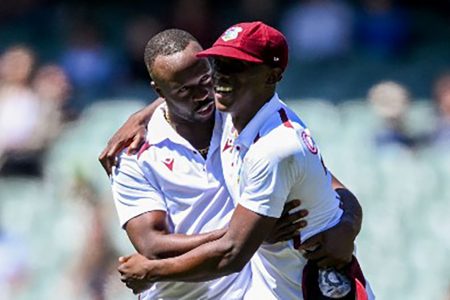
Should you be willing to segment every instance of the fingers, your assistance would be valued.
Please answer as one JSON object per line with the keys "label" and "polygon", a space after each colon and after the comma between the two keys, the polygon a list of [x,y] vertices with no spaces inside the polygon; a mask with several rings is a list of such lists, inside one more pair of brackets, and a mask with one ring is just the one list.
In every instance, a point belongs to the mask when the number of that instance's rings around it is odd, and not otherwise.
{"label": "fingers", "polygon": [[322,259],[317,260],[317,265],[320,267],[333,267],[337,269],[338,270],[343,268],[348,264],[350,263],[352,259],[352,255],[347,257],[328,255],[324,255]]}
{"label": "fingers", "polygon": [[105,148],[102,152],[98,158],[99,162],[100,162],[103,168],[106,172],[108,176],[112,173],[109,170],[106,156],[107,148]]}
{"label": "fingers", "polygon": [[306,227],[307,223],[306,221],[301,221],[296,223],[289,226],[285,226],[284,228],[280,229],[278,229],[276,236],[276,241],[278,242],[283,241],[287,241],[292,239],[295,237],[299,236],[300,232],[299,233],[300,229]]}
{"label": "fingers", "polygon": [[317,249],[322,243],[322,235],[320,234],[314,235],[316,236],[311,237],[305,241],[300,245],[300,249],[305,250],[311,252]]}
{"label": "fingers", "polygon": [[282,215],[288,214],[289,211],[297,207],[301,204],[301,201],[297,199],[295,199],[286,203],[283,209]]}
{"label": "fingers", "polygon": [[301,219],[305,217],[309,214],[307,210],[300,210],[300,211],[290,214],[288,214],[282,215],[276,224],[277,228],[283,228],[283,227],[292,225],[296,222],[300,222],[298,223],[303,224],[306,225],[299,228],[303,228],[307,225],[302,221],[305,221]]}
{"label": "fingers", "polygon": [[285,206],[282,215],[273,228],[272,232],[267,240],[271,243],[286,241],[299,236],[299,230],[307,226],[307,222],[302,219],[308,214],[308,210],[301,210],[291,214],[288,214],[290,210],[300,205],[300,200],[293,200],[285,204]]}
{"label": "fingers", "polygon": [[136,154],[139,151],[140,147],[144,141],[146,132],[145,129],[141,129],[133,138],[133,140],[131,144],[129,146],[127,153],[128,155],[132,154]]}
{"label": "fingers", "polygon": [[138,294],[142,292],[146,289],[146,287],[141,285],[140,283],[132,280],[122,280],[122,281],[126,286],[127,288],[131,289],[134,294]]}
{"label": "fingers", "polygon": [[126,144],[126,141],[123,141],[115,142],[111,139],[108,143],[108,145],[103,151],[99,157],[99,160],[102,165],[108,176],[112,174],[112,168],[117,165],[118,159],[117,161],[117,156],[119,152],[123,150]]}
{"label": "fingers", "polygon": [[284,224],[289,225],[300,220],[308,215],[308,211],[303,209],[297,212],[283,216],[278,220],[279,224]]}
{"label": "fingers", "polygon": [[318,267],[323,268],[325,268],[333,266],[333,260],[329,258],[325,258],[320,260],[319,260],[316,262]]}
{"label": "fingers", "polygon": [[347,263],[347,262],[340,260],[327,257],[326,257],[322,259],[321,259],[316,262],[318,267],[322,268],[333,267],[338,270],[339,270],[345,267]]}
{"label": "fingers", "polygon": [[307,252],[303,255],[306,259],[311,260],[319,260],[324,258],[325,256],[325,254],[322,247],[319,246],[316,250],[312,251],[305,251]]}
{"label": "fingers", "polygon": [[118,271],[121,275],[121,279],[123,282],[127,279],[126,272],[128,268],[128,267],[126,264],[126,263],[130,258],[132,256],[123,256],[118,258],[119,265],[117,268]]}
{"label": "fingers", "polygon": [[124,263],[129,260],[131,256],[122,256],[118,258],[119,263],[123,264]]}
{"label": "fingers", "polygon": [[120,141],[116,143],[115,143],[111,146],[108,147],[109,149],[106,156],[107,156],[108,160],[113,161],[114,161],[116,157],[126,146],[126,141]]}

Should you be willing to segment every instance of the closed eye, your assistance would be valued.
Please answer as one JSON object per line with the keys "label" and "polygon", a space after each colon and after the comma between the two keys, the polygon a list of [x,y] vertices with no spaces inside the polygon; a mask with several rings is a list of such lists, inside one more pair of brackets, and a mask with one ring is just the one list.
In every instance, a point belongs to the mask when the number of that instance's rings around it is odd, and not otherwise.
{"label": "closed eye", "polygon": [[202,82],[200,83],[208,83],[210,82],[212,77],[211,76],[210,74],[207,74],[203,76],[200,81]]}
{"label": "closed eye", "polygon": [[187,93],[189,90],[189,88],[185,86],[182,87],[178,89],[178,93]]}

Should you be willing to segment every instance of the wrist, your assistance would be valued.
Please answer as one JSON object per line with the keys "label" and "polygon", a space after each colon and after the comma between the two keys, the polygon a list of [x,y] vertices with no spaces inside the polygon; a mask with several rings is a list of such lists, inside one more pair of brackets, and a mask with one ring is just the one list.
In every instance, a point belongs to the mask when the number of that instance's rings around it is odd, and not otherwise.
{"label": "wrist", "polygon": [[210,235],[210,240],[215,240],[219,239],[224,236],[227,231],[227,228],[222,228],[224,229],[219,229],[211,232]]}
{"label": "wrist", "polygon": [[145,110],[139,111],[136,116],[136,120],[139,125],[147,125],[151,118],[152,114],[152,112],[151,112],[146,109]]}
{"label": "wrist", "polygon": [[147,260],[144,265],[145,273],[145,278],[147,282],[152,283],[156,282],[157,280],[161,278],[161,273],[160,275],[158,271],[159,269],[159,261],[157,260]]}

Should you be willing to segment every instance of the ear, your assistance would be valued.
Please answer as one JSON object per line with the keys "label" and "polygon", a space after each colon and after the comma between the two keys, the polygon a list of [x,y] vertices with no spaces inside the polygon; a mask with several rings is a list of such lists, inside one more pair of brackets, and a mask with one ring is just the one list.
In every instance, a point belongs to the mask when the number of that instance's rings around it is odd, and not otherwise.
{"label": "ear", "polygon": [[282,74],[283,72],[281,68],[276,67],[271,69],[268,77],[266,83],[270,85],[274,85],[282,79]]}
{"label": "ear", "polygon": [[155,91],[158,95],[160,97],[164,99],[165,99],[164,95],[163,95],[161,90],[155,82],[155,81],[152,80],[150,83],[151,86]]}

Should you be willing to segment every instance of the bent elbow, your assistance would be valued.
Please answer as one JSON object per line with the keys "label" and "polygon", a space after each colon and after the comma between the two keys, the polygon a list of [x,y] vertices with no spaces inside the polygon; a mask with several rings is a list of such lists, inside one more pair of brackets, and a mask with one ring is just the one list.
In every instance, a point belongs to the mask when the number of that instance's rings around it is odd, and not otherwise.
{"label": "bent elbow", "polygon": [[148,259],[152,260],[165,258],[165,251],[163,251],[163,246],[160,242],[155,239],[143,239],[134,243],[135,248],[138,253],[144,256]]}

